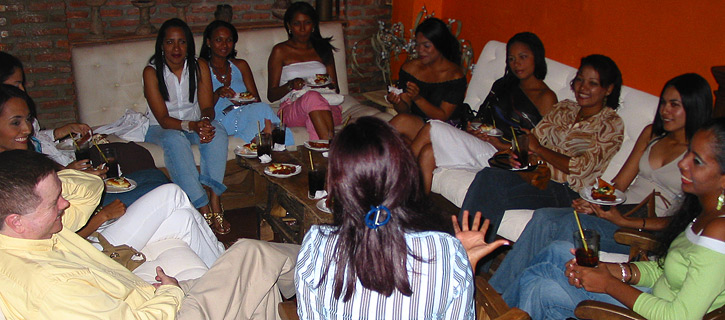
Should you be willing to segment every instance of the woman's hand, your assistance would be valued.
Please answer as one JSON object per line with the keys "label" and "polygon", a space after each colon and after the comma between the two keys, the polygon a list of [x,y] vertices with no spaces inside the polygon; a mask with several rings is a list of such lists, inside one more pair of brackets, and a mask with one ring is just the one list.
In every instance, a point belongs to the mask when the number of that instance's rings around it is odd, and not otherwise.
{"label": "woman's hand", "polygon": [[[94,167],[93,168],[90,164],[84,169],[75,169],[77,170],[81,170],[87,173],[92,174],[98,176],[102,179],[105,179],[108,168],[104,166]],[[73,161],[73,163],[69,164],[69,166],[74,163]],[[76,161],[74,162],[79,162],[80,161]]]}
{"label": "woman's hand", "polygon": [[599,205],[591,203],[583,199],[579,198],[572,201],[572,206],[577,213],[587,214],[591,214],[594,213],[595,207],[599,208]]}
{"label": "woman's hand", "polygon": [[209,143],[214,138],[215,132],[215,128],[208,119],[204,119],[199,121],[192,121],[189,126],[191,130],[192,130],[198,134],[200,138],[200,143]]}
{"label": "woman's hand", "polygon": [[69,169],[81,170],[82,171],[92,167],[91,166],[90,160],[86,159],[80,159],[70,163],[64,168]]}
{"label": "woman's hand", "polygon": [[79,123],[69,123],[53,130],[54,139],[58,140],[72,133],[77,133],[83,135],[89,134],[90,136],[92,133],[92,129],[87,124]]}
{"label": "woman's hand", "polygon": [[626,220],[622,215],[620,211],[615,206],[611,206],[610,210],[604,210],[598,205],[593,205],[592,207],[595,215],[601,218],[610,221],[616,225],[621,226],[623,220]]}
{"label": "woman's hand", "polygon": [[403,93],[409,95],[411,101],[416,101],[416,100],[421,97],[419,96],[420,90],[418,86],[414,82],[408,81],[406,85],[406,91]]}
{"label": "woman's hand", "polygon": [[125,205],[118,199],[116,199],[110,203],[102,208],[97,214],[97,215],[103,219],[103,222],[113,219],[119,218],[125,214],[126,210]]}
{"label": "woman's hand", "polygon": [[235,96],[236,94],[236,92],[232,89],[229,87],[224,86],[220,87],[213,93],[219,97],[226,98],[230,98]]}
{"label": "woman's hand", "polygon": [[392,104],[395,105],[401,102],[402,100],[400,96],[400,94],[396,94],[393,92],[388,92],[387,96],[386,97],[387,101]]}
{"label": "woman's hand", "polygon": [[498,240],[492,243],[488,244],[485,241],[485,235],[489,225],[489,219],[485,220],[482,226],[480,224],[481,216],[481,212],[476,212],[473,223],[469,230],[469,214],[468,210],[464,210],[462,218],[463,219],[460,228],[456,214],[451,217],[456,237],[463,245],[468,255],[470,263],[474,269],[478,261],[502,245],[509,245],[508,241],[504,240]]}
{"label": "woman's hand", "polygon": [[296,78],[291,80],[287,83],[287,84],[291,90],[298,90],[302,89],[305,85],[305,80],[301,78]]}
{"label": "woman's hand", "polygon": [[[607,293],[607,288],[614,283],[621,283],[621,280],[614,277],[610,272],[605,263],[599,263],[596,268],[578,266],[575,258],[566,263],[565,275],[567,276],[569,284],[578,288],[583,288],[589,292],[602,293]],[[572,249],[572,254],[574,253],[574,249]]]}

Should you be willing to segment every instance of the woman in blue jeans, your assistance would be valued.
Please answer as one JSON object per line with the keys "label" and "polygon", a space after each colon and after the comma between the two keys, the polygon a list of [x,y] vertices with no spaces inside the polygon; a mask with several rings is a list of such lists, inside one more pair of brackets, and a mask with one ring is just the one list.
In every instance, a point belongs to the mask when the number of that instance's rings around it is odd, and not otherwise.
{"label": "woman in blue jeans", "polygon": [[504,294],[504,298],[511,306],[523,309],[534,319],[563,319],[574,316],[574,310],[578,303],[584,300],[595,300],[617,304],[631,309],[646,319],[701,319],[705,314],[718,308],[725,304],[725,223],[725,143],[725,118],[719,118],[705,124],[690,140],[688,151],[678,165],[681,177],[681,186],[686,195],[682,205],[660,237],[661,247],[654,253],[660,258],[656,261],[648,261],[618,264],[614,263],[599,263],[595,268],[579,266],[573,258],[573,246],[568,242],[556,241],[541,251],[510,290]]}
{"label": "woman in blue jeans", "polygon": [[[226,235],[230,230],[229,223],[224,220],[220,196],[226,189],[223,181],[226,164],[228,137],[224,127],[214,119],[211,79],[207,62],[195,60],[193,35],[187,24],[179,19],[169,19],[161,27],[157,37],[155,53],[151,58],[147,67],[143,70],[144,93],[149,105],[150,125],[145,140],[163,147],[166,167],[173,181],[181,187],[215,232]],[[192,143],[198,145],[201,156],[201,173],[197,170],[191,147]]]}
{"label": "woman in blue jeans", "polygon": [[[659,106],[653,124],[644,128],[627,161],[612,182],[617,189],[626,192],[627,200],[624,205],[613,207],[605,212],[599,205],[589,203],[582,199],[574,200],[574,208],[547,208],[536,210],[532,218],[489,282],[499,292],[504,295],[537,253],[551,242],[557,240],[571,241],[572,233],[578,228],[572,210],[582,213],[580,219],[584,228],[596,230],[600,235],[600,249],[605,252],[620,253],[629,253],[629,247],[614,242],[613,235],[621,227],[657,231],[664,229],[669,223],[672,215],[679,205],[682,195],[681,184],[677,162],[683,158],[687,148],[687,144],[696,130],[710,119],[713,102],[710,86],[705,79],[693,73],[678,76],[668,81],[661,92]],[[626,217],[621,214],[627,212],[647,197],[653,190],[657,191],[661,196],[655,198],[655,212],[658,217],[646,217],[647,206]]]}

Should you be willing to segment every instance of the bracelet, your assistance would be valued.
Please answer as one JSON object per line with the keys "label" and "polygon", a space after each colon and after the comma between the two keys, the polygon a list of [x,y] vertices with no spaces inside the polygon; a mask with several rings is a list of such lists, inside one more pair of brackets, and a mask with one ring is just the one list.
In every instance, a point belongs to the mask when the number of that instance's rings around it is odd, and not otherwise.
{"label": "bracelet", "polygon": [[211,118],[207,116],[203,116],[205,117],[201,117],[200,121],[201,119],[202,121],[205,120],[211,121]]}
{"label": "bracelet", "polygon": [[181,121],[181,129],[186,132],[192,132],[189,127],[190,121],[186,120],[182,120],[184,121]]}
{"label": "bracelet", "polygon": [[626,271],[623,263],[618,263],[619,266],[621,270],[621,281],[624,283],[626,283]]}

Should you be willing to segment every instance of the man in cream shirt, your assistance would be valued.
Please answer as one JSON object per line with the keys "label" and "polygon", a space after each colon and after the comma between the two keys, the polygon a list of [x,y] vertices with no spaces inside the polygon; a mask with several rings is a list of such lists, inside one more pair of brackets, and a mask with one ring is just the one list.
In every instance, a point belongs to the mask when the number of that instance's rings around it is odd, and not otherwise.
{"label": "man in cream shirt", "polygon": [[0,255],[0,309],[7,319],[278,319],[277,304],[281,301],[280,290],[286,297],[294,294],[294,268],[298,246],[243,239],[228,249],[201,278],[180,282],[164,273],[162,267],[157,267],[157,284],[148,284],[92,246],[88,241],[75,234],[87,219],[63,219],[63,212],[70,204],[61,196],[61,183],[56,172],[57,164],[42,154],[24,150],[0,152]]}

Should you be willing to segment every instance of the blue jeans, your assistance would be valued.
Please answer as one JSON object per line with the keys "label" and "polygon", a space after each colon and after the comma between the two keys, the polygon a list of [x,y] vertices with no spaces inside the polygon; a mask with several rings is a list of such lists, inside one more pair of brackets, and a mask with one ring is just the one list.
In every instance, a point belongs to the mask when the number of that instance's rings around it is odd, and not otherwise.
{"label": "blue jeans", "polygon": [[[270,119],[272,123],[278,124],[281,121],[268,104],[260,102],[242,106],[229,112],[224,116],[221,112],[217,112],[217,118],[224,126],[228,134],[236,136],[247,142],[251,142],[253,138],[257,135],[258,131],[257,122],[264,128],[265,123],[265,119]],[[286,128],[285,139],[285,145],[290,146],[295,144],[293,134],[290,128]]]}
{"label": "blue jeans", "polygon": [[[545,247],[554,241],[558,240],[571,242],[574,232],[578,230],[577,224],[573,214],[573,208],[544,208],[535,211],[532,218],[527,225],[489,282],[499,293],[505,293],[511,285],[516,283],[523,270],[529,266],[534,257]],[[629,247],[616,243],[613,238],[614,232],[620,227],[610,222],[592,215],[579,214],[583,228],[596,230],[600,235],[600,250],[613,253],[629,253]]]}
{"label": "blue jeans", "polygon": [[481,211],[483,217],[489,219],[491,228],[487,233],[487,242],[494,240],[505,211],[511,209],[535,209],[547,207],[561,207],[570,206],[573,199],[578,198],[578,194],[573,191],[565,184],[549,181],[545,190],[538,189],[522,179],[516,172],[490,167],[479,171],[469,188],[459,214],[459,219],[462,219],[463,210],[469,210],[471,221],[476,211]]}
{"label": "blue jeans", "polygon": [[607,294],[589,292],[583,289],[577,288],[568,283],[568,279],[565,275],[565,263],[574,257],[570,252],[574,245],[570,242],[555,241],[541,251],[535,258],[531,266],[526,269],[517,283],[502,296],[509,306],[517,307],[525,311],[534,319],[554,319],[559,320],[574,316],[574,310],[579,302],[586,300],[596,300],[624,307],[621,303]]}
{"label": "blue jeans", "polygon": [[127,207],[134,203],[138,199],[150,191],[162,185],[170,182],[164,173],[158,169],[146,169],[133,172],[129,174],[124,174],[124,176],[133,180],[137,183],[137,187],[128,192],[111,194],[106,192],[102,202],[102,207],[107,205],[116,199],[119,199]]}
{"label": "blue jeans", "polygon": [[[226,167],[228,140],[227,132],[219,122],[211,121],[216,130],[214,138],[208,143],[200,144],[200,139],[197,133],[171,129],[164,129],[158,125],[149,126],[146,136],[146,141],[163,147],[166,167],[173,182],[180,186],[188,196],[195,208],[199,208],[208,204],[209,199],[202,185],[208,186],[215,194],[220,195],[226,190],[223,180]],[[191,144],[198,145],[201,157],[200,165],[201,173],[197,169],[191,148]]]}

